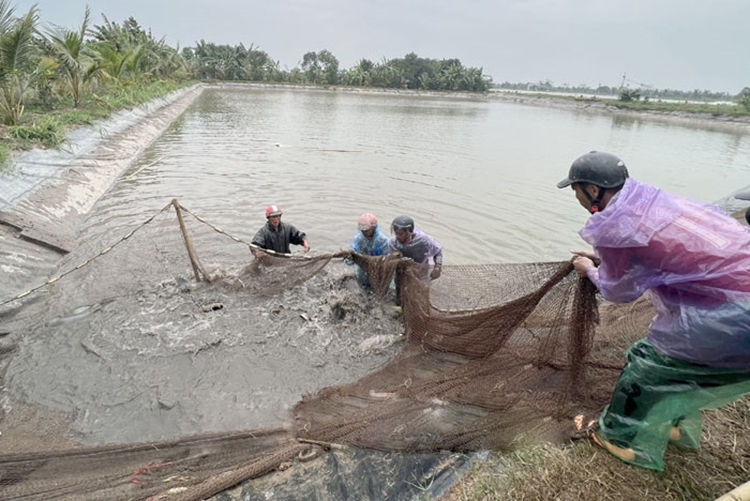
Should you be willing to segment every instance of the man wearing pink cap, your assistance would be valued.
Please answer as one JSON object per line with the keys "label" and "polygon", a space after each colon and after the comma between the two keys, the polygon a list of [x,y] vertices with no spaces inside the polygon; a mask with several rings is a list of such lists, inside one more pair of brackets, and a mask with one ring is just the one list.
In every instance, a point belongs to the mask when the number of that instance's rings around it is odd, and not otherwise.
{"label": "man wearing pink cap", "polygon": [[[378,221],[374,215],[370,213],[365,213],[360,216],[358,222],[358,232],[353,239],[350,246],[351,250],[359,254],[371,256],[383,256],[389,253],[388,238],[383,234],[378,225]],[[357,278],[361,286],[366,289],[370,287],[369,280],[366,273],[362,268],[357,267]],[[347,264],[353,264],[353,262],[347,261]]]}

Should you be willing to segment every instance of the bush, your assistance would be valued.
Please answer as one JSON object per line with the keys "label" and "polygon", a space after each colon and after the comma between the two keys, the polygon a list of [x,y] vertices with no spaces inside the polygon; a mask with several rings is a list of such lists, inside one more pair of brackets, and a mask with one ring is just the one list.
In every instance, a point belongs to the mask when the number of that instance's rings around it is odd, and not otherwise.
{"label": "bush", "polygon": [[750,87],[745,87],[738,96],[740,105],[746,109],[744,110],[750,111]]}
{"label": "bush", "polygon": [[4,144],[0,144],[0,172],[3,172],[6,168],[6,163],[10,157],[10,153],[8,147]]}
{"label": "bush", "polygon": [[622,88],[619,92],[619,100],[626,102],[639,101],[641,97],[641,93],[640,89],[632,89]]}
{"label": "bush", "polygon": [[59,145],[64,138],[60,131],[52,122],[42,124],[38,124],[11,126],[8,127],[8,135],[12,138],[24,142],[33,142],[40,143],[47,147],[53,147]]}

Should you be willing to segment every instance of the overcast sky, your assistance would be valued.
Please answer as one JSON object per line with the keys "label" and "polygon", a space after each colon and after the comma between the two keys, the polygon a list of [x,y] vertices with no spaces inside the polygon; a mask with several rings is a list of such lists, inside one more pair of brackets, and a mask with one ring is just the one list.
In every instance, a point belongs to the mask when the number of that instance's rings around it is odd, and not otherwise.
{"label": "overcast sky", "polygon": [[93,24],[101,24],[103,12],[110,20],[120,22],[132,16],[158,38],[165,37],[169,45],[192,46],[200,39],[220,44],[255,44],[289,70],[298,64],[305,52],[327,49],[339,58],[342,67],[351,67],[362,57],[376,61],[399,57],[411,52],[430,58],[458,58],[467,66],[480,66],[498,82],[513,82],[549,80],[556,84],[619,85],[624,73],[631,81],[662,88],[689,90],[697,88],[736,93],[750,85],[750,0],[262,0],[18,0],[10,2],[20,13],[36,3],[42,11],[42,21],[73,28],[81,24],[86,4],[91,6]]}

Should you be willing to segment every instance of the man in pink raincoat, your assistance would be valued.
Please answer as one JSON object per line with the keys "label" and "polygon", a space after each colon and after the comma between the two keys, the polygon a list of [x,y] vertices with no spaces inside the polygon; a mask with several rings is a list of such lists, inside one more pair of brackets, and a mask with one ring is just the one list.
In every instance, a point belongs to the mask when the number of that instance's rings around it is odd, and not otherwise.
{"label": "man in pink raincoat", "polygon": [[576,251],[573,264],[578,273],[592,281],[606,300],[618,303],[634,301],[648,291],[656,311],[646,338],[635,343],[628,351],[627,360],[610,403],[605,409],[592,436],[597,443],[621,459],[645,468],[664,470],[663,455],[669,441],[687,448],[698,448],[702,428],[699,410],[720,407],[750,392],[750,230],[716,207],[673,195],[630,178],[624,162],[613,154],[593,151],[573,161],[568,177],[558,184],[559,188],[572,187],[580,204],[592,214],[579,235],[594,248],[594,252]]}

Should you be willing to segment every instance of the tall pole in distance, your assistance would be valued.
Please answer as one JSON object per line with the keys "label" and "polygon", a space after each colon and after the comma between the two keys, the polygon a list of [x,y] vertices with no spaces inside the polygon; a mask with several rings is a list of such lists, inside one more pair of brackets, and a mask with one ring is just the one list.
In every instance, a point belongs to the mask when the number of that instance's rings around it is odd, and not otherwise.
{"label": "tall pole in distance", "polygon": [[200,282],[201,280],[199,269],[194,251],[188,235],[188,233],[184,222],[180,205],[176,198],[171,202],[175,209],[181,230],[186,246],[190,261],[196,281]]}

